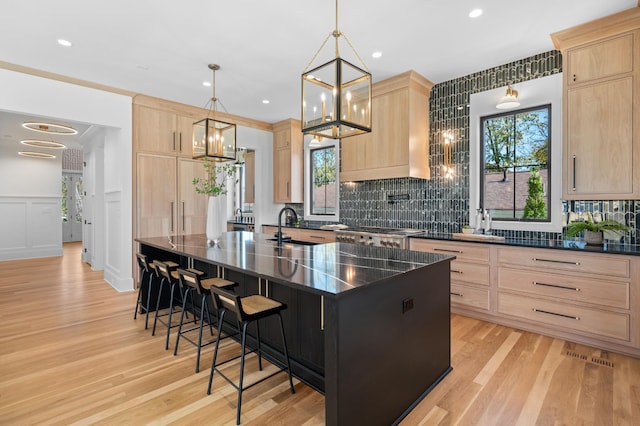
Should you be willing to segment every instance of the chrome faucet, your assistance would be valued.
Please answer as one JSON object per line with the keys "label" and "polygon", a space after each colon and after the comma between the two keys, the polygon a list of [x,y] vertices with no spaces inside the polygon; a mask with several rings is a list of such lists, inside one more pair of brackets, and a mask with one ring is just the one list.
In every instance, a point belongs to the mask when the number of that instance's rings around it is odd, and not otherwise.
{"label": "chrome faucet", "polygon": [[241,208],[237,208],[234,213],[234,215],[239,216],[239,222],[242,223],[243,221],[243,213]]}
{"label": "chrome faucet", "polygon": [[293,221],[297,222],[297,215],[294,209],[290,207],[285,207],[280,210],[278,217],[278,224],[277,241],[277,245],[281,247],[283,241],[281,227],[282,229],[282,216],[284,212],[288,210],[292,213],[295,220]]}

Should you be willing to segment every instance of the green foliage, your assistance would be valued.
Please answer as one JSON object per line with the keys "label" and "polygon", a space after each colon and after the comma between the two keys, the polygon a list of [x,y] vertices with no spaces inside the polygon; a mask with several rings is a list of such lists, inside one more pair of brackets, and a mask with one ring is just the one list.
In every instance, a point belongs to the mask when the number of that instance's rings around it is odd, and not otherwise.
{"label": "green foliage", "polygon": [[193,182],[195,189],[198,194],[205,194],[213,196],[223,195],[227,193],[227,182],[229,178],[235,177],[237,170],[237,165],[234,163],[223,163],[213,162],[205,158],[204,160],[205,178],[194,178],[192,182]]}
{"label": "green foliage", "polygon": [[568,237],[572,237],[578,235],[581,231],[585,230],[593,232],[606,231],[628,231],[629,227],[613,220],[607,220],[596,223],[593,222],[591,215],[588,215],[587,220],[583,221],[572,222],[568,224],[565,234]]}
{"label": "green foliage", "polygon": [[524,209],[523,217],[526,219],[543,219],[547,217],[547,212],[544,194],[542,179],[537,168],[533,168],[530,173],[530,176],[528,180],[528,195]]}
{"label": "green foliage", "polygon": [[327,148],[316,149],[312,151],[313,183],[315,187],[319,187],[336,182],[336,151],[335,147],[329,147]]}

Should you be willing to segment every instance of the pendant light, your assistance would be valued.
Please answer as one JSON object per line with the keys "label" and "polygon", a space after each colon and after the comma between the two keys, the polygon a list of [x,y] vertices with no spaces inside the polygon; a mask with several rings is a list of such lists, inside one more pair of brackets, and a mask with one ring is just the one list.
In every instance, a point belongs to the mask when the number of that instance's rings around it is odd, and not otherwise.
{"label": "pendant light", "polygon": [[520,104],[518,100],[518,91],[512,89],[510,85],[508,85],[505,96],[503,96],[496,106],[497,109],[508,109],[518,107]]}
{"label": "pendant light", "polygon": [[[339,139],[364,133],[371,132],[371,112],[372,78],[362,60],[351,44],[345,34],[338,29],[338,0],[336,0],[336,28],[325,40],[312,59],[302,75],[302,133],[334,139]],[[335,39],[335,58],[320,66],[310,69],[332,35]],[[341,58],[339,51],[339,39],[343,36],[360,63],[361,67],[355,65]]]}
{"label": "pendant light", "polygon": [[193,128],[193,159],[209,159],[215,161],[234,161],[236,158],[236,125],[231,123],[223,122],[216,119],[215,115],[217,110],[216,84],[215,73],[221,67],[217,64],[209,64],[208,67],[213,71],[213,79],[212,83],[213,91],[213,95],[208,104],[210,103],[209,115],[206,118],[194,123]]}

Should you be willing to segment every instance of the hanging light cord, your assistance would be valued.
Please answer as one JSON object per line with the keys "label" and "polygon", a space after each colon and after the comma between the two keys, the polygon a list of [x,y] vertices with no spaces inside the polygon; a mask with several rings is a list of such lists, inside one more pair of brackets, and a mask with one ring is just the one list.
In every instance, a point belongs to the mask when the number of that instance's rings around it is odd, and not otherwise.
{"label": "hanging light cord", "polygon": [[345,34],[339,31],[338,26],[338,0],[336,0],[335,14],[336,26],[334,31],[327,36],[320,47],[316,52],[307,66],[304,71],[305,74],[314,62],[320,53],[324,48],[330,37],[335,37],[336,42],[335,49],[336,57],[339,57],[339,37],[344,36],[347,43],[357,58],[360,62],[362,66],[365,71],[369,72],[368,68],[348,38]]}
{"label": "hanging light cord", "polygon": [[219,69],[219,66],[214,64],[213,66],[209,65],[213,72],[212,85],[212,96],[205,105],[205,108],[209,108],[209,112],[208,117],[213,111],[213,118],[215,118],[215,113],[217,110],[217,103],[219,102],[223,109],[225,113],[229,113],[221,100],[216,97],[216,70]]}

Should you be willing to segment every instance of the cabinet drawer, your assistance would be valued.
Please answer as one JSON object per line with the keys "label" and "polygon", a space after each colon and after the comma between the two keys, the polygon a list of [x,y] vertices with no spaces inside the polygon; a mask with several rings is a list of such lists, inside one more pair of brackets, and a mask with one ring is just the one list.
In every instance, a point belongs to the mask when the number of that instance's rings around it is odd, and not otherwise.
{"label": "cabinet drawer", "polygon": [[498,297],[498,313],[513,316],[552,326],[561,327],[581,332],[593,334],[629,341],[630,335],[629,329],[630,319],[629,315],[605,311],[573,305],[566,303],[536,299],[529,296],[525,296],[500,293]]}
{"label": "cabinet drawer", "polygon": [[479,288],[457,283],[451,283],[451,303],[485,310],[489,311],[489,292],[488,288]]}
{"label": "cabinet drawer", "polygon": [[630,263],[628,258],[622,256],[573,252],[564,250],[522,249],[511,247],[511,248],[498,248],[498,260],[499,264],[507,264],[532,267],[547,270],[554,270],[585,273],[628,278],[630,273]]}
{"label": "cabinet drawer", "polygon": [[500,268],[498,274],[498,285],[500,289],[512,290],[544,296],[583,302],[618,308],[629,309],[629,282],[606,279],[592,279],[569,275]]}
{"label": "cabinet drawer", "polygon": [[567,66],[568,70],[567,81],[569,85],[576,84],[600,78],[610,77],[616,75],[633,71],[633,34],[627,34],[622,36],[599,42],[586,46],[567,51]]}
{"label": "cabinet drawer", "polygon": [[486,286],[489,286],[489,264],[477,264],[460,261],[456,259],[451,262],[451,280],[458,282],[458,281],[478,284]]}
{"label": "cabinet drawer", "polygon": [[485,245],[473,243],[462,243],[412,238],[410,240],[410,249],[412,250],[432,252],[443,254],[448,254],[455,255],[457,259],[465,261],[484,262],[489,263],[489,248]]}
{"label": "cabinet drawer", "polygon": [[332,231],[312,230],[308,229],[298,229],[298,239],[303,241],[324,243],[336,242],[335,233]]}

